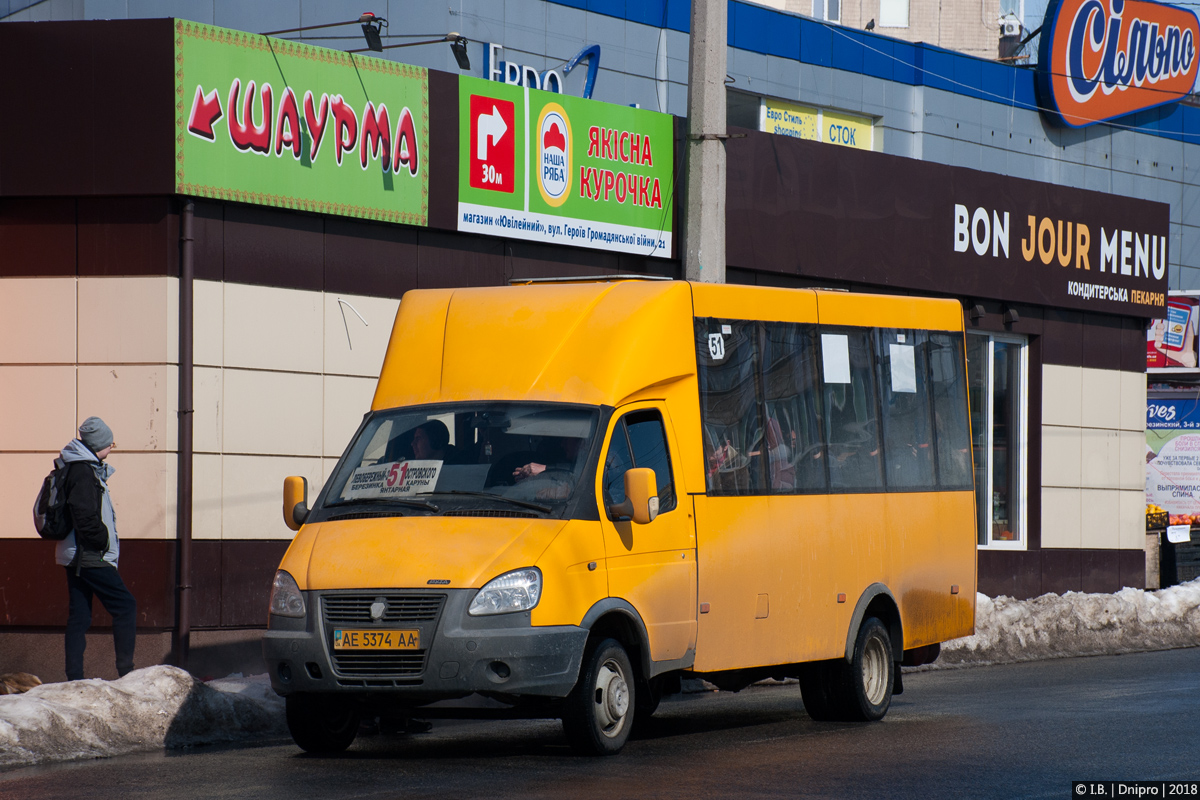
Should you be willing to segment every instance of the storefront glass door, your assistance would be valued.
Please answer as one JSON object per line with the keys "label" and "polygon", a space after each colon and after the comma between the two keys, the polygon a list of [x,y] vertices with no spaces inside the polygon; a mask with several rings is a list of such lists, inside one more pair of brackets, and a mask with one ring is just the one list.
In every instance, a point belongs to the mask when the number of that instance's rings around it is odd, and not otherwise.
{"label": "storefront glass door", "polygon": [[991,334],[968,334],[968,368],[978,520],[978,545],[1002,548],[1025,548],[1026,495],[1024,481],[1026,454],[1026,345],[1025,339]]}

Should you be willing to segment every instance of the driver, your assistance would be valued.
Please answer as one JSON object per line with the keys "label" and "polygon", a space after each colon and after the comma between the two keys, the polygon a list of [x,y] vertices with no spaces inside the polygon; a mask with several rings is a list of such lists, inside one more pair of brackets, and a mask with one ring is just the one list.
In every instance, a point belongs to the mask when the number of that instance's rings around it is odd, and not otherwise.
{"label": "driver", "polygon": [[513,481],[518,483],[529,478],[543,473],[548,469],[554,470],[573,471],[582,445],[583,439],[564,437],[543,448],[540,454],[547,463],[532,462],[516,468],[513,472]]}
{"label": "driver", "polygon": [[413,431],[412,448],[414,460],[437,460],[444,461],[446,457],[446,449],[450,439],[448,427],[438,419],[425,422]]}

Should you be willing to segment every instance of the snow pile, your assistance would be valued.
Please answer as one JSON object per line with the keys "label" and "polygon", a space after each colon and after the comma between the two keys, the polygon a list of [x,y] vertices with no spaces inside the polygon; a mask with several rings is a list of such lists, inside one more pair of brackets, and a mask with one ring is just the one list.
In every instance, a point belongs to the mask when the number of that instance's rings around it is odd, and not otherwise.
{"label": "snow pile", "polygon": [[190,746],[286,734],[282,699],[273,694],[265,677],[225,679],[204,684],[177,667],[157,666],[135,671],[117,681],[91,680],[45,684],[19,695],[0,696],[0,767],[63,760],[102,757],[147,750]]}
{"label": "snow pile", "polygon": [[1200,579],[1155,592],[1128,588],[1114,594],[1089,594],[1068,591],[1065,595],[1046,594],[1023,602],[1004,596],[993,599],[977,594],[975,635],[943,643],[941,656],[930,668],[1008,663],[1077,656],[1115,654],[1195,646],[1200,645]]}

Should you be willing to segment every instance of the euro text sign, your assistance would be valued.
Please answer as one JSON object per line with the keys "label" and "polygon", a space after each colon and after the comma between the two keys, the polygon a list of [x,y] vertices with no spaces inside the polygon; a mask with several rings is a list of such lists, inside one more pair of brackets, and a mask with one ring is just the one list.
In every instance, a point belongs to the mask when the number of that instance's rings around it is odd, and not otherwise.
{"label": "euro text sign", "polygon": [[1200,25],[1193,11],[1143,0],[1062,0],[1049,6],[1041,34],[1037,82],[1040,104],[1054,122],[1071,127],[1083,127],[1182,99],[1191,91],[1197,79],[1197,48],[1200,44]]}
{"label": "euro text sign", "polygon": [[181,194],[414,225],[427,225],[429,108],[428,73],[422,68],[181,20],[176,22],[176,148],[176,191]]}
{"label": "euro text sign", "polygon": [[672,254],[673,122],[667,115],[463,76],[459,81],[460,127],[458,231],[670,258]]}

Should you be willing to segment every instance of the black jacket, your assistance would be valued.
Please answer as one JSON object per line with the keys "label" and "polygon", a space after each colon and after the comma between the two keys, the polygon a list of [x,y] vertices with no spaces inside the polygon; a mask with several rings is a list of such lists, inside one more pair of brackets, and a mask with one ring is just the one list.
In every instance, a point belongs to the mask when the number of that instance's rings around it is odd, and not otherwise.
{"label": "black jacket", "polygon": [[103,556],[109,545],[109,533],[102,519],[102,489],[91,462],[77,461],[68,464],[65,485],[67,519],[72,525],[76,534],[76,545],[82,552],[80,559],[83,567],[104,566]]}

